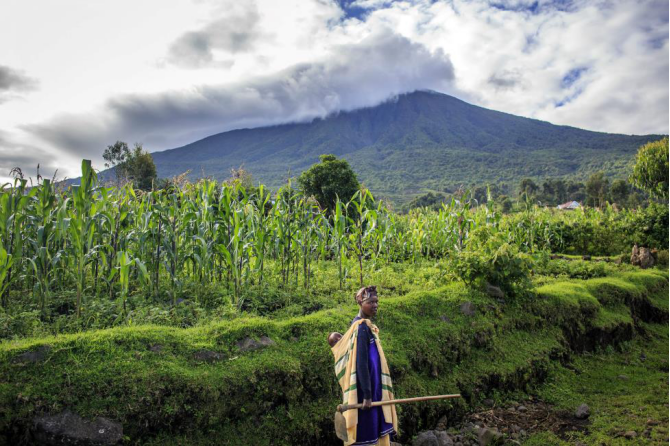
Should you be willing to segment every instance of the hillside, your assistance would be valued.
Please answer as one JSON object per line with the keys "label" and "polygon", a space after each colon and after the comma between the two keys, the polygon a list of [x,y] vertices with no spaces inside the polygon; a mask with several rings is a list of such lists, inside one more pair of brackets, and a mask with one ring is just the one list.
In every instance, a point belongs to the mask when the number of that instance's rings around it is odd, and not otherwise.
{"label": "hillside", "polygon": [[242,166],[253,174],[255,180],[276,188],[290,175],[295,176],[317,161],[320,154],[333,153],[350,161],[360,180],[377,194],[401,203],[419,192],[452,190],[460,185],[504,182],[515,185],[524,177],[540,178],[561,176],[574,177],[584,180],[591,173],[602,170],[613,176],[622,177],[627,174],[627,167],[640,145],[661,137],[656,135],[631,136],[593,132],[516,116],[471,105],[448,95],[423,91],[402,95],[394,100],[373,107],[342,113],[310,122],[231,131],[211,136],[180,148],[153,153],[160,177],[176,175],[190,169],[194,177],[205,175],[220,179],[228,178],[231,169]]}
{"label": "hillside", "polygon": [[[133,326],[0,343],[0,410],[0,444],[28,444],[61,423],[48,415],[68,410],[97,422],[117,437],[128,436],[128,444],[173,445],[342,445],[334,436],[332,414],[341,397],[332,372],[332,355],[325,342],[326,334],[334,329],[345,331],[357,309],[350,303],[341,307],[283,320],[246,317],[185,329],[152,325]],[[481,406],[485,398],[506,399],[526,393],[545,381],[550,373],[564,375],[575,370],[569,363],[581,361],[578,353],[612,349],[633,340],[644,342],[650,358],[646,369],[636,360],[630,365],[607,365],[611,381],[622,381],[614,376],[638,370],[656,381],[646,387],[640,401],[624,399],[627,387],[643,378],[631,375],[631,381],[618,387],[615,401],[593,416],[593,438],[578,437],[588,444],[603,444],[602,439],[612,439],[607,422],[626,420],[639,431],[650,416],[664,419],[663,399],[650,396],[667,391],[667,364],[662,353],[651,357],[652,348],[663,348],[662,340],[667,337],[667,272],[654,270],[617,273],[589,280],[553,279],[535,290],[535,300],[503,304],[458,284],[384,299],[376,322],[382,333],[397,397],[458,392],[464,396],[460,400],[399,406],[398,410],[404,445],[419,431],[432,428],[443,415],[452,423]],[[582,401],[596,408],[603,396],[593,394],[571,397],[580,391],[567,385],[557,389],[550,381],[547,397],[562,398],[571,410]],[[271,338],[271,345],[250,350],[243,343],[264,336]],[[651,442],[660,445],[667,432],[662,425],[655,428]],[[576,444],[543,437],[532,444]],[[615,415],[622,404],[636,415]],[[560,431],[566,440],[576,432]]]}

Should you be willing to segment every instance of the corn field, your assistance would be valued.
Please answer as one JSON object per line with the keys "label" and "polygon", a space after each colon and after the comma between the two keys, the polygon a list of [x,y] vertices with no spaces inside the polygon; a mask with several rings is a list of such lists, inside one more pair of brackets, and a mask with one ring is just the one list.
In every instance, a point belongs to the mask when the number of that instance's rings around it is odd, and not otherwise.
{"label": "corn field", "polygon": [[289,183],[273,195],[262,186],[249,192],[238,184],[217,183],[211,180],[149,192],[135,191],[130,184],[119,188],[100,186],[89,161],[84,160],[80,184],[61,190],[47,179],[31,189],[23,178],[0,188],[0,299],[6,308],[13,296],[30,294],[43,310],[55,293],[75,289],[77,315],[87,299],[117,299],[124,308],[130,289],[142,289],[145,296],[168,296],[174,305],[185,283],[217,284],[229,288],[234,304],[239,304],[241,290],[250,285],[262,286],[269,280],[279,280],[278,286],[310,288],[315,263],[336,262],[340,289],[348,279],[364,284],[366,271],[380,263],[419,262],[425,259],[444,259],[470,249],[479,249],[487,239],[497,239],[528,253],[574,249],[588,251],[594,240],[602,239],[602,249],[617,250],[615,233],[630,216],[608,208],[561,213],[525,203],[521,212],[504,216],[496,211],[492,200],[480,205],[466,196],[443,206],[438,212],[419,209],[404,215],[394,214],[363,188],[348,201],[338,201],[331,216],[326,214],[313,199],[304,196]]}

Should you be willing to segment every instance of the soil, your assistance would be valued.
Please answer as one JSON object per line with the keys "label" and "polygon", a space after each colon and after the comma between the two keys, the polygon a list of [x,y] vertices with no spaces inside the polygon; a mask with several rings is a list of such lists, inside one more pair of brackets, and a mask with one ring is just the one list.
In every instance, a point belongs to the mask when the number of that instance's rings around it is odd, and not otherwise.
{"label": "soil", "polygon": [[463,421],[484,426],[497,428],[500,432],[508,436],[523,431],[528,434],[539,432],[553,431],[559,438],[568,439],[570,432],[581,432],[588,435],[589,422],[588,418],[581,420],[576,418],[573,413],[556,409],[550,404],[532,399],[511,407],[499,408],[494,407],[490,409],[471,414]]}

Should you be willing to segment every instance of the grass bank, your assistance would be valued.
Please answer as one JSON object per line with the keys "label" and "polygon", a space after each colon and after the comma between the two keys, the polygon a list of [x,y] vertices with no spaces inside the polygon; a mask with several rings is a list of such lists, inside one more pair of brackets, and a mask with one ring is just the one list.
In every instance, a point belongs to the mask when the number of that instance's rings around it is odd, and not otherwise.
{"label": "grass bank", "polygon": [[[102,416],[121,422],[129,444],[174,444],[291,445],[339,444],[333,433],[332,416],[340,394],[332,373],[332,356],[324,338],[329,331],[345,331],[356,311],[354,305],[345,305],[299,317],[276,320],[260,317],[247,317],[185,329],[147,325],[3,342],[0,347],[0,440],[14,443],[27,442],[33,417],[68,409],[86,418]],[[404,439],[435,424],[441,415],[456,417],[479,404],[486,397],[499,392],[528,389],[547,379],[555,363],[578,353],[633,340],[645,321],[667,321],[668,273],[659,271],[641,271],[588,280],[549,280],[535,290],[535,295],[522,302],[501,302],[457,284],[429,291],[417,291],[382,301],[377,321],[398,397],[457,392],[465,396],[460,402],[437,402],[401,407],[399,413]],[[252,351],[241,351],[244,339],[268,336],[275,344]],[[474,314],[466,315],[460,306],[468,301],[474,305]]]}

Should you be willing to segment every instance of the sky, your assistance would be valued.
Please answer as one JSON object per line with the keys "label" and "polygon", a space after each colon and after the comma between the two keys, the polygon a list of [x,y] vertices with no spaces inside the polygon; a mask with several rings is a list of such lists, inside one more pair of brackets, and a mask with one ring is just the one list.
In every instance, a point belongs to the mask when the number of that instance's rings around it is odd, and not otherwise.
{"label": "sky", "polygon": [[611,1],[531,0],[239,0],[117,0],[110,2],[83,0],[4,0],[0,3],[0,180],[7,180],[11,169],[18,166],[29,176],[41,175],[60,179],[78,176],[82,158],[91,159],[95,168],[103,169],[102,152],[117,140],[142,144],[149,152],[171,149],[223,131],[310,120],[346,110],[377,105],[398,95],[417,90],[435,90],[486,108],[596,131],[630,134],[667,134],[669,125],[668,0]]}

